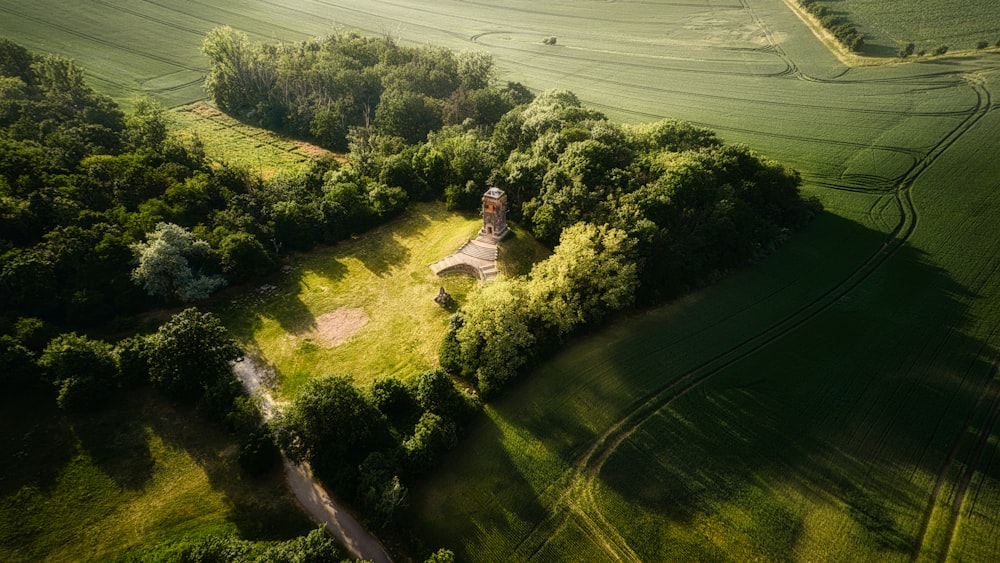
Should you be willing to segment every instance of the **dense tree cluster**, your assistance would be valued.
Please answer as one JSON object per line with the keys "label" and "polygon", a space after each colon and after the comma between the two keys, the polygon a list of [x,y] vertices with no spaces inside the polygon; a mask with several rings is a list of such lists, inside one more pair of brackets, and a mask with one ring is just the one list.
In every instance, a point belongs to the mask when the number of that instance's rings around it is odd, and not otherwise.
{"label": "dense tree cluster", "polygon": [[[15,43],[0,38],[0,301],[0,332],[9,332],[19,317],[33,317],[66,329],[79,329],[156,305],[181,303],[202,299],[226,283],[243,283],[274,270],[279,254],[288,249],[305,249],[317,242],[335,242],[391,217],[402,210],[410,199],[399,174],[384,166],[389,183],[339,166],[333,159],[317,160],[303,173],[263,180],[245,171],[208,163],[198,142],[171,136],[163,108],[150,99],[138,98],[128,114],[84,84],[82,71],[69,60],[53,56],[37,57]],[[381,148],[374,134],[363,141]]]}
{"label": "dense tree cluster", "polygon": [[[445,201],[456,207],[478,206],[478,183],[506,190],[514,216],[540,240],[558,244],[551,258],[536,265],[527,277],[492,284],[473,295],[460,311],[442,345],[440,356],[444,369],[471,377],[485,394],[494,393],[542,351],[551,348],[576,329],[632,304],[635,297],[643,303],[657,302],[710,281],[728,269],[743,266],[770,252],[791,230],[807,221],[817,210],[815,202],[803,202],[798,193],[799,175],[738,145],[725,145],[709,131],[671,120],[635,126],[620,125],[585,107],[569,91],[550,91],[507,113],[487,137],[483,132],[446,129],[434,135],[417,152],[415,162],[426,155],[441,154],[441,162],[463,162],[444,155],[477,155],[466,176],[447,166],[438,167],[439,182],[449,182]],[[462,190],[463,179],[471,189]]]}
{"label": "dense tree cluster", "polygon": [[352,499],[365,510],[370,521],[381,527],[393,525],[396,512],[406,501],[405,481],[421,474],[435,466],[443,453],[456,445],[459,430],[477,410],[477,402],[457,389],[445,372],[434,370],[411,377],[405,381],[389,376],[376,378],[366,390],[358,387],[350,376],[329,376],[310,380],[275,424],[275,432],[286,454],[296,461],[308,461],[316,475],[343,498]]}
{"label": "dense tree cluster", "polygon": [[845,17],[836,13],[818,0],[799,0],[800,5],[804,7],[809,13],[816,17],[820,24],[836,37],[843,45],[853,52],[861,52],[865,45],[863,33],[858,30],[855,25]]}
{"label": "dense tree cluster", "polygon": [[285,541],[271,542],[255,542],[241,539],[235,535],[219,536],[210,536],[184,548],[179,557],[180,563],[336,563],[350,560],[341,554],[336,542],[325,528],[319,528],[306,535]]}
{"label": "dense tree cluster", "polygon": [[303,138],[310,138],[327,148],[346,150],[353,128],[369,129],[382,136],[402,138],[406,143],[418,142],[443,125],[471,122],[478,125],[492,124],[521,100],[524,88],[514,84],[502,89],[493,86],[494,70],[492,58],[484,52],[454,52],[440,47],[402,47],[389,38],[373,38],[347,33],[294,43],[272,44],[253,43],[246,34],[225,26],[212,30],[203,42],[202,52],[211,60],[212,70],[206,84],[210,95],[220,108],[237,117]]}

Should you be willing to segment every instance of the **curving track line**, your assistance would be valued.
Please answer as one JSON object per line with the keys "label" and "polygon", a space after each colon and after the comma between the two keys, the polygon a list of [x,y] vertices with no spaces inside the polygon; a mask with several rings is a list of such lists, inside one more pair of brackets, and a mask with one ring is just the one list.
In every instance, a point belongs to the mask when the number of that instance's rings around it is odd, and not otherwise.
{"label": "curving track line", "polygon": [[[549,511],[548,517],[535,525],[517,546],[516,553],[526,559],[534,558],[554,535],[551,531],[562,529],[572,516],[584,521],[589,536],[594,537],[593,527],[598,526],[603,541],[595,542],[617,561],[639,561],[638,557],[629,547],[619,532],[603,515],[593,494],[601,469],[617,448],[653,416],[715,375],[806,324],[856,289],[898,251],[912,235],[919,222],[919,213],[912,196],[913,187],[925,171],[967,132],[985,117],[993,107],[991,94],[980,82],[964,77],[976,95],[976,103],[961,122],[909,168],[893,191],[893,199],[900,217],[883,245],[845,277],[821,295],[776,323],[700,364],[666,385],[652,391],[634,403],[625,415],[599,435],[565,473],[558,483],[568,483]],[[996,396],[991,405],[988,428],[982,433],[972,456],[976,462],[1000,416],[1000,383],[995,390],[991,384],[983,393]],[[933,508],[950,468],[951,458],[942,469],[925,517],[918,546],[923,543]],[[952,504],[953,515],[958,513],[975,469],[967,469],[959,485],[959,492]],[[920,553],[917,546],[913,559]],[[953,518],[952,529],[958,519]]]}
{"label": "curving track line", "polygon": [[38,24],[44,27],[55,29],[63,33],[77,37],[126,53],[167,64],[178,68],[202,73],[207,72],[208,68],[197,67],[156,54],[142,51],[126,45],[77,31],[71,27],[60,25],[48,20],[20,13],[6,7],[0,6],[0,11]]}

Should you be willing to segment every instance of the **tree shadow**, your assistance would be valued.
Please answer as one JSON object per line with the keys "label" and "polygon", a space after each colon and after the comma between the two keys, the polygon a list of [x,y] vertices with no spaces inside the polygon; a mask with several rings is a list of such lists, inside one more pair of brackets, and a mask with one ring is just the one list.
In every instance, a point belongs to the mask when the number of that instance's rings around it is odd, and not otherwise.
{"label": "tree shadow", "polygon": [[115,406],[88,415],[75,415],[70,418],[73,428],[82,446],[96,466],[113,480],[121,488],[134,491],[142,489],[152,477],[155,467],[148,443],[150,437],[147,431],[144,413],[147,401],[140,393],[130,394],[139,400],[114,398]]}
{"label": "tree shadow", "polygon": [[374,250],[365,248],[350,256],[358,259],[370,272],[379,277],[384,277],[399,265],[409,261],[411,254],[410,250],[400,243],[396,236],[384,238],[378,248]]}
{"label": "tree shadow", "polygon": [[[444,455],[438,468],[411,491],[410,501],[401,520],[401,529],[419,531],[419,538],[411,538],[417,545],[410,545],[410,553],[429,553],[443,546],[453,551],[457,561],[476,560],[483,555],[468,551],[469,538],[493,538],[506,535],[514,529],[526,532],[536,523],[545,520],[546,510],[535,496],[519,494],[531,485],[524,477],[526,459],[514,460],[506,449],[496,446],[504,441],[503,432],[489,416],[479,416],[470,426],[456,449]],[[441,490],[449,490],[449,495],[440,494]],[[470,479],[469,475],[478,475],[478,479]]]}
{"label": "tree shadow", "polygon": [[238,461],[238,447],[233,436],[218,424],[206,421],[192,408],[171,404],[155,396],[143,422],[150,427],[150,432],[160,438],[167,447],[180,449],[186,452],[205,473],[211,487],[225,496],[229,509],[228,519],[235,525],[241,538],[252,540],[284,540],[307,533],[316,527],[298,506],[286,484],[280,466],[261,476],[250,477],[241,470]]}
{"label": "tree shadow", "polygon": [[32,390],[28,391],[6,391],[0,399],[0,497],[5,497],[27,486],[44,489],[50,486],[66,464],[75,456],[76,450],[72,427],[62,412],[57,408],[53,394],[47,390]]}
{"label": "tree shadow", "polygon": [[[634,505],[646,520],[641,526],[618,521],[629,540],[641,545],[650,534],[666,540],[671,523],[684,525],[731,510],[750,512],[752,525],[728,530],[758,548],[764,557],[781,559],[792,553],[797,537],[775,535],[790,525],[801,529],[803,512],[794,513],[773,491],[795,491],[805,503],[835,512],[855,526],[841,531],[845,541],[871,546],[872,551],[907,556],[919,549],[932,485],[912,479],[914,475],[939,475],[956,453],[972,465],[973,444],[995,440],[998,428],[981,424],[999,399],[988,396],[998,350],[971,334],[969,302],[982,296],[958,283],[919,250],[905,244],[864,279],[830,288],[830,301],[789,314],[803,317],[782,332],[744,332],[743,342],[719,341],[717,359],[689,372],[693,381],[677,399],[665,399],[654,415],[641,419],[600,469],[600,486],[611,490],[608,514]],[[653,369],[685,351],[676,345],[650,349],[647,369],[611,350],[611,360],[632,370]],[[866,240],[880,235],[847,220],[832,219],[836,240]],[[824,252],[816,252],[815,264],[799,263],[794,268],[823,268]],[[662,555],[653,550],[639,555],[650,558]],[[663,373],[665,383],[680,375]]]}

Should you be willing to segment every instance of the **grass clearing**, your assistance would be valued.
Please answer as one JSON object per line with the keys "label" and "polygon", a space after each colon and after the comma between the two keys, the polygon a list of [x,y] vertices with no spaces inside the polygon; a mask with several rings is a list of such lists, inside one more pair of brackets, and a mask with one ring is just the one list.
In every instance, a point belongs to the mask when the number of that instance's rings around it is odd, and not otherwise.
{"label": "grass clearing", "polygon": [[280,171],[292,172],[296,170],[304,170],[312,159],[333,154],[329,151],[308,143],[287,138],[267,130],[248,125],[225,114],[206,102],[197,102],[171,110],[168,115],[173,129],[182,138],[197,138],[203,143],[207,158],[215,162],[224,162],[259,174],[264,178],[270,178]]}
{"label": "grass clearing", "polygon": [[[470,277],[458,275],[436,277],[428,265],[453,252],[467,239],[475,237],[481,225],[479,218],[445,211],[442,204],[415,204],[399,218],[351,240],[287,258],[293,270],[275,282],[278,290],[267,294],[249,292],[233,299],[220,311],[228,327],[280,376],[281,393],[290,398],[303,382],[318,375],[352,374],[361,385],[380,375],[408,376],[436,366],[437,351],[452,313],[432,301],[441,286],[461,304],[477,282]],[[522,271],[545,252],[543,247],[521,232],[507,245],[500,264],[506,273]],[[335,346],[322,333],[337,328],[321,322],[332,317],[344,323],[350,316],[355,327]],[[350,311],[358,311],[368,320],[364,321]]]}
{"label": "grass clearing", "polygon": [[181,547],[207,535],[235,533],[251,539],[285,539],[306,533],[313,528],[285,487],[280,470],[258,480],[242,476],[236,462],[236,448],[224,430],[199,420],[194,413],[178,409],[148,390],[122,394],[111,409],[95,415],[67,417],[53,406],[51,397],[5,397],[3,412],[3,480],[0,485],[0,559],[7,561],[57,561],[114,560],[136,555],[144,560],[175,560]]}

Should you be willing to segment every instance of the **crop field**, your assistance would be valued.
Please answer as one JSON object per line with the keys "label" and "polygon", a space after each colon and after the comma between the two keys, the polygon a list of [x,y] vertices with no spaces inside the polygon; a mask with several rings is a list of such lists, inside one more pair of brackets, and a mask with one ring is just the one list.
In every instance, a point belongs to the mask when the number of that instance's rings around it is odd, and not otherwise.
{"label": "crop field", "polygon": [[906,2],[884,2],[876,0],[845,0],[831,5],[833,9],[846,13],[851,21],[855,22],[866,36],[866,53],[883,56],[895,56],[907,43],[915,42],[917,52],[924,49],[931,51],[938,46],[946,45],[953,49],[973,50],[979,41],[985,41],[994,46],[1000,39],[1000,11],[995,3],[973,0],[959,0],[944,2],[933,0],[917,0]]}
{"label": "crop field", "polygon": [[[447,545],[463,560],[785,560],[990,561],[1000,559],[1000,378],[1000,139],[1000,55],[992,52],[848,69],[829,53],[782,0],[463,2],[457,0],[352,2],[159,2],[24,3],[0,1],[0,32],[33,48],[71,54],[90,68],[102,89],[120,97],[144,90],[175,106],[196,100],[205,68],[197,50],[203,31],[225,22],[260,39],[296,39],[341,28],[397,36],[402,41],[492,52],[505,79],[520,80],[533,89],[566,88],[616,119],[646,121],[668,116],[703,125],[801,171],[806,193],[822,200],[827,212],[765,262],[664,307],[625,318],[573,344],[492,405],[428,482],[411,490],[407,525],[429,545]],[[336,359],[309,335],[313,321],[334,310],[365,308],[385,292],[412,291],[431,283],[417,267],[458,244],[430,225],[457,220],[420,208],[400,221],[427,221],[414,240],[384,229],[399,256],[370,255],[364,239],[301,257],[296,269],[259,303],[234,304],[226,318],[290,383],[318,373],[404,373],[428,364],[434,352],[406,336],[398,338],[404,354],[366,351]],[[929,46],[997,39],[995,2],[979,2],[964,12],[945,0],[917,0],[908,4],[846,0],[839,6],[863,27],[885,25],[885,37]],[[366,310],[369,331],[378,318],[392,317],[385,308]],[[881,7],[899,10],[891,30]],[[414,292],[415,307],[437,306]],[[443,315],[426,331],[443,330]]]}

